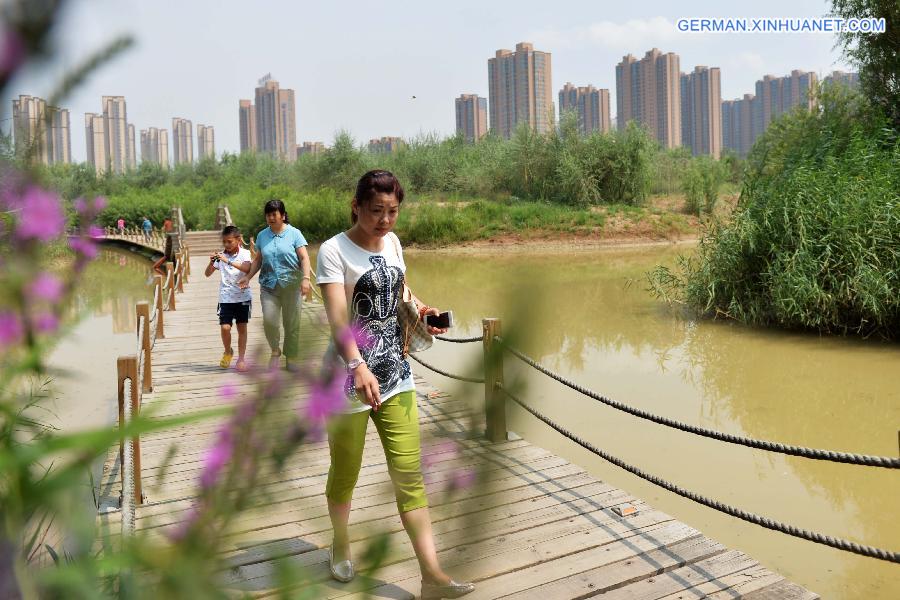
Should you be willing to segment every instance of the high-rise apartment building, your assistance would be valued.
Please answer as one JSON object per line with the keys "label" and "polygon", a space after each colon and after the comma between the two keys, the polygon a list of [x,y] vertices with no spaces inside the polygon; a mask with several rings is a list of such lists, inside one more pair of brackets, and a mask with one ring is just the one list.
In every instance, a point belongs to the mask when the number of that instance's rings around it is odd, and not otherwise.
{"label": "high-rise apartment building", "polygon": [[835,84],[841,84],[854,89],[858,89],[860,84],[858,73],[849,73],[837,70],[824,77],[824,83],[826,87]]}
{"label": "high-rise apartment building", "polygon": [[69,110],[46,105],[45,99],[21,94],[18,99],[12,101],[13,109],[13,131],[16,153],[20,155],[30,154],[32,160],[48,165],[58,163],[71,163],[71,142],[69,116]]}
{"label": "high-rise apartment building", "polygon": [[256,151],[257,145],[256,112],[255,107],[251,100],[239,100],[239,115],[240,149],[241,152],[250,151]]}
{"label": "high-rise apartment building", "polygon": [[296,157],[298,158],[301,156],[309,154],[314,155],[318,155],[324,153],[326,149],[324,142],[313,142],[305,141],[300,145],[296,145]]}
{"label": "high-rise apartment building", "polygon": [[368,143],[368,151],[375,153],[392,153],[398,151],[404,144],[403,140],[400,137],[384,136],[380,138],[370,139]]}
{"label": "high-rise apartment building", "polygon": [[743,98],[722,102],[723,147],[731,149],[743,157],[747,154],[755,141],[763,134],[771,122],[798,106],[814,109],[816,101],[817,77],[815,73],[793,70],[790,75],[782,77],[766,75],[755,83],[755,94],[745,94]]}
{"label": "high-rise apartment building", "polygon": [[127,169],[132,170],[136,168],[136,151],[135,128],[133,124],[127,124],[127,141],[126,151],[127,161],[126,159]]}
{"label": "high-rise apartment building", "polygon": [[681,121],[680,59],[676,53],[661,53],[657,48],[653,48],[639,61],[629,54],[616,66],[617,106],[617,125],[620,130],[624,129],[629,121],[636,120],[643,124],[654,138],[665,148],[673,148],[681,145],[682,130]]}
{"label": "high-rise apartment building", "polygon": [[193,140],[192,123],[190,120],[176,117],[172,119],[173,143],[173,165],[186,164],[192,164],[193,160]]}
{"label": "high-rise apartment building", "polygon": [[488,60],[489,93],[490,107],[490,129],[508,140],[519,125],[525,124],[538,133],[546,133],[555,126],[555,113],[552,93],[552,81],[551,54],[547,52],[535,51],[531,43],[523,42],[517,44],[514,52],[505,49],[497,50],[494,57]]}
{"label": "high-rise apartment building", "polygon": [[815,100],[814,93],[817,87],[817,75],[813,72],[802,72],[794,69],[789,76],[777,77],[767,74],[763,79],[756,82],[757,113],[755,120],[754,140],[762,134],[773,120],[799,106],[809,109],[815,107]]}
{"label": "high-rise apartment building", "polygon": [[127,118],[126,102],[124,96],[102,96],[102,103],[103,114],[106,137],[106,148],[108,164],[108,169],[114,173],[121,174],[130,168],[129,157],[130,153],[129,132]]}
{"label": "high-rise apartment building", "polygon": [[69,164],[72,162],[71,155],[71,137],[70,114],[68,109],[60,109],[56,107],[49,107],[50,115],[49,142],[51,149],[50,156],[52,164]]}
{"label": "high-rise apartment building", "polygon": [[294,91],[289,89],[281,89],[277,82],[268,75],[261,79],[255,93],[256,135],[257,145],[256,150],[286,159],[293,159],[296,154],[296,107]]}
{"label": "high-rise apartment building", "polygon": [[472,142],[477,141],[487,133],[487,99],[474,94],[461,94],[455,101],[456,123],[456,134],[462,134],[467,141]]}
{"label": "high-rise apartment building", "polygon": [[682,137],[682,145],[691,148],[693,156],[708,155],[716,159],[720,157],[722,146],[722,110],[720,69],[716,67],[697,66],[690,74],[681,74],[680,81]]}
{"label": "high-rise apartment building", "polygon": [[160,129],[152,127],[147,130],[141,130],[140,134],[141,140],[141,161],[159,165],[165,169],[169,169],[168,144],[168,131],[165,129]]}
{"label": "high-rise apartment building", "polygon": [[213,159],[215,158],[214,127],[198,124],[197,129],[198,151],[198,161],[208,157]]}
{"label": "high-rise apartment building", "polygon": [[609,90],[594,88],[592,84],[584,87],[577,87],[568,82],[559,92],[559,111],[561,119],[564,112],[571,110],[577,112],[579,127],[582,133],[586,135],[596,131],[606,133],[610,131],[610,97]]}
{"label": "high-rise apartment building", "polygon": [[753,115],[755,108],[755,96],[751,94],[745,94],[742,99],[722,101],[722,149],[730,149],[743,158],[748,154],[754,140],[753,133]]}
{"label": "high-rise apartment building", "polygon": [[85,113],[85,120],[86,144],[86,152],[87,162],[93,166],[97,175],[101,175],[109,171],[109,157],[107,148],[106,121],[102,114],[90,113]]}

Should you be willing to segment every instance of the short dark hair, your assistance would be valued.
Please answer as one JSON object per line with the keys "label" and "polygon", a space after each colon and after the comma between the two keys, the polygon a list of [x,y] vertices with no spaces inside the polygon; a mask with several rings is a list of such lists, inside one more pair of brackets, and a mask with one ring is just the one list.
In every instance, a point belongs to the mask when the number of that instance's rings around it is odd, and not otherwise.
{"label": "short dark hair", "polygon": [[233,225],[228,225],[223,228],[221,233],[222,237],[233,236],[241,237],[241,230],[237,226]]}
{"label": "short dark hair", "polygon": [[[398,203],[402,203],[404,196],[404,191],[397,178],[389,171],[377,169],[369,171],[362,176],[359,180],[356,189],[355,198],[358,205],[368,204],[377,194],[382,194],[393,195],[397,198]],[[354,224],[357,220],[357,216],[351,212],[351,219]]]}
{"label": "short dark hair", "polygon": [[283,201],[278,199],[274,199],[266,202],[264,209],[264,213],[267,214],[275,212],[279,212],[282,216],[285,223],[289,223],[289,219],[285,205]]}

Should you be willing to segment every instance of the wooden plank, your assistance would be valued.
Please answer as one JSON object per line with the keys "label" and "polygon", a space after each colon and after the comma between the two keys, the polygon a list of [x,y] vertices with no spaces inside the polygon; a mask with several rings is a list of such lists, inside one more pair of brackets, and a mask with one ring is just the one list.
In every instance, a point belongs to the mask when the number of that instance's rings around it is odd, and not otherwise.
{"label": "wooden plank", "polygon": [[698,586],[712,582],[717,590],[726,589],[728,584],[718,581],[725,577],[758,566],[757,562],[742,552],[731,550],[687,566],[643,579],[604,594],[604,600],[657,600],[678,591],[687,591],[693,597],[702,597],[702,591],[694,595],[694,591]]}
{"label": "wooden plank", "polygon": [[705,559],[725,551],[725,547],[701,535],[695,529],[679,532],[683,537],[659,535],[638,540],[630,544],[614,545],[579,553],[551,562],[546,562],[524,571],[518,571],[484,581],[473,598],[505,598],[521,600],[528,598],[571,598],[584,597],[607,592],[635,581]]}

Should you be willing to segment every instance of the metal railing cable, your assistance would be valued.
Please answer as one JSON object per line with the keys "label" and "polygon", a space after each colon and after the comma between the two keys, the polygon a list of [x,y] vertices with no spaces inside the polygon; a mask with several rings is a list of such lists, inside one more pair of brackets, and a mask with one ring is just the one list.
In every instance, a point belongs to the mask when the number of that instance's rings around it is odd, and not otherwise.
{"label": "metal railing cable", "polygon": [[791,525],[786,524],[729,505],[683,488],[659,477],[645,472],[598,448],[567,430],[527,404],[498,384],[500,391],[532,415],[559,433],[592,453],[638,477],[678,495],[723,513],[757,525],[795,537],[845,551],[894,563],[900,563],[900,553],[886,550],[807,530]]}
{"label": "metal railing cable", "polygon": [[603,396],[552,371],[513,347],[508,345],[499,336],[494,338],[505,349],[525,363],[566,386],[606,405],[631,415],[679,430],[729,443],[746,446],[773,452],[818,460],[849,464],[895,469],[900,468],[900,458],[896,458],[872,455],[867,455],[790,445],[729,434],[723,432],[684,423],[639,409]]}
{"label": "metal railing cable", "polygon": [[479,342],[483,341],[484,337],[483,336],[459,338],[453,338],[439,335],[435,335],[434,338],[442,341],[454,343],[466,343]]}
{"label": "metal railing cable", "polygon": [[454,375],[439,369],[425,362],[413,354],[409,354],[408,356],[423,366],[437,373],[449,378],[474,383],[485,383],[484,379],[471,378],[458,375]]}

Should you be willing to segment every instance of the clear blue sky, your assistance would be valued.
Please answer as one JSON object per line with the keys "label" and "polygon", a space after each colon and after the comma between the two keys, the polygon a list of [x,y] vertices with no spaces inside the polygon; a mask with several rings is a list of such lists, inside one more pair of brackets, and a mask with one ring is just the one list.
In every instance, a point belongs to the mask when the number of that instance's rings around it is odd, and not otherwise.
{"label": "clear blue sky", "polygon": [[449,135],[455,130],[454,98],[463,92],[488,96],[487,61],[500,48],[513,49],[518,41],[531,41],[538,50],[552,52],[553,88],[557,91],[565,82],[609,88],[615,105],[615,66],[627,52],[640,58],[651,46],[678,53],[685,73],[698,64],[721,67],[723,100],[754,90],[754,82],[765,74],[785,75],[795,68],[825,73],[835,69],[850,70],[834,47],[834,34],[702,34],[677,32],[675,21],[682,17],[819,17],[827,14],[831,5],[824,0],[762,1],[738,10],[714,1],[665,2],[652,0],[629,3],[614,12],[594,1],[540,2],[494,0],[439,2],[397,0],[377,2],[182,0],[84,0],[70,2],[55,37],[61,50],[55,63],[19,76],[2,102],[3,118],[11,112],[11,98],[21,93],[47,97],[59,75],[117,33],[130,33],[138,40],[134,48],[100,71],[61,105],[71,110],[73,159],[85,160],[84,112],[99,112],[101,95],[125,95],[129,121],[139,130],[154,126],[171,129],[171,117],[179,116],[216,127],[216,153],[239,150],[238,99],[252,97],[257,80],[267,72],[297,95],[297,143],[307,140],[330,143],[337,129],[348,129],[358,142],[385,135],[413,136],[422,131]]}

